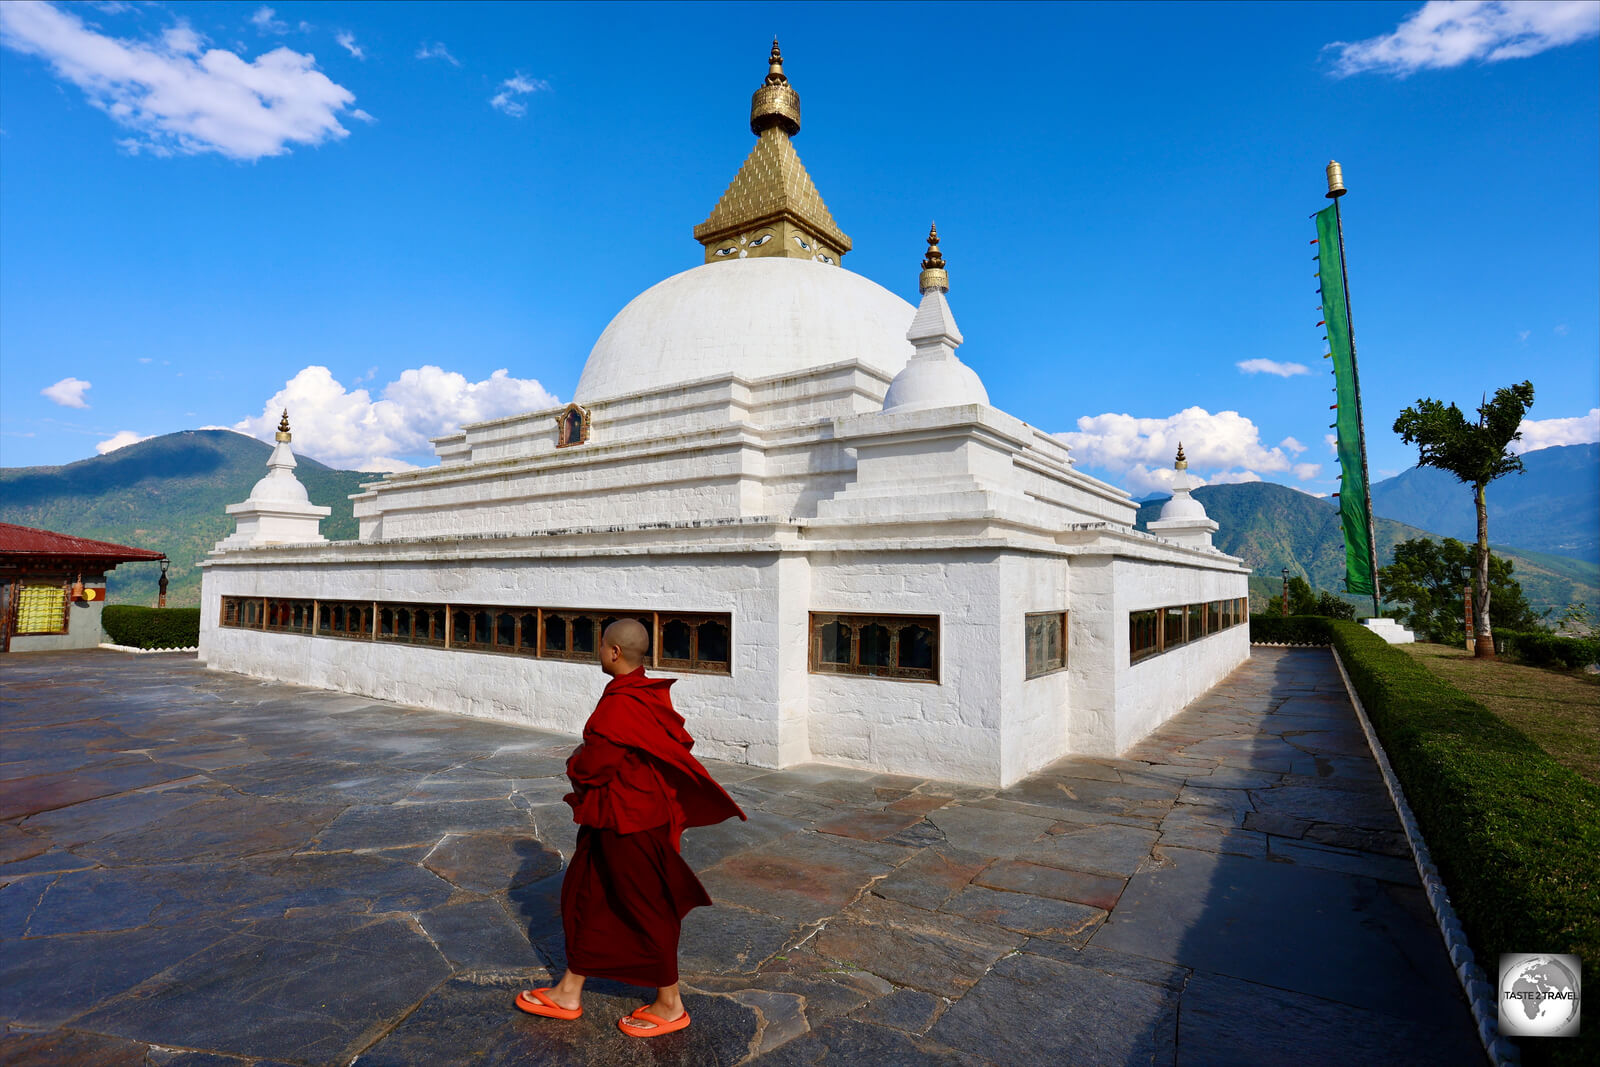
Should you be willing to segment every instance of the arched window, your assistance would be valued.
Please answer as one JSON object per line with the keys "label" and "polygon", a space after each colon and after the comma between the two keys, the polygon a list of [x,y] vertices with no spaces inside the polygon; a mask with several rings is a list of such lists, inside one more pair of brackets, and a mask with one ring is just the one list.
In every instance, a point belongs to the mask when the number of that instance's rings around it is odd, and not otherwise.
{"label": "arched window", "polygon": [[891,665],[892,658],[891,647],[891,631],[887,626],[877,623],[870,623],[860,629],[859,662],[860,666],[886,667]]}
{"label": "arched window", "polygon": [[929,628],[913,624],[900,630],[896,667],[925,670],[933,670],[933,633]]}
{"label": "arched window", "polygon": [[730,652],[729,627],[722,622],[714,620],[702,622],[698,628],[697,664],[716,664],[725,670],[731,661]]}
{"label": "arched window", "polygon": [[819,659],[825,663],[846,665],[852,663],[852,628],[841,622],[832,622],[821,627]]}

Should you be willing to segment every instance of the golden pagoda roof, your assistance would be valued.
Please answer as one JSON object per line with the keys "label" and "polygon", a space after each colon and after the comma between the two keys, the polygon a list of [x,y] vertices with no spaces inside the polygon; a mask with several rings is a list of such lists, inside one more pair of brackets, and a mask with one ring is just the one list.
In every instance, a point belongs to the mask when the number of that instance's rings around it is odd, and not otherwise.
{"label": "golden pagoda roof", "polygon": [[[769,63],[771,71],[753,101],[752,127],[758,131],[758,141],[706,221],[694,228],[695,239],[706,246],[785,218],[843,254],[851,249],[850,239],[838,228],[793,146],[788,131],[798,132],[798,98],[782,74],[782,59],[775,41]],[[783,100],[765,99],[781,92]]]}

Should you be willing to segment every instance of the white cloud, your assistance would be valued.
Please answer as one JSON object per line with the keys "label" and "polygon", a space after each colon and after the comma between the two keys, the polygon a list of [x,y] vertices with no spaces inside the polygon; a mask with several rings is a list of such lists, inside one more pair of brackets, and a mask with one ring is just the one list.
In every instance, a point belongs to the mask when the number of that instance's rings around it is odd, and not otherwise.
{"label": "white cloud", "polygon": [[1338,452],[1338,440],[1336,434],[1324,434],[1324,441],[1328,448],[1330,455],[1337,456]]}
{"label": "white cloud", "polygon": [[357,108],[350,111],[350,116],[365,123],[370,124],[376,123],[378,120],[363,109]]}
{"label": "white cloud", "polygon": [[550,89],[549,83],[542,79],[530,79],[518,73],[502,82],[500,90],[489,102],[492,107],[510,116],[519,118],[526,114],[526,105],[517,98]]}
{"label": "white cloud", "polygon": [[234,429],[270,442],[283,409],[288,408],[297,450],[338,468],[380,471],[408,469],[414,465],[402,457],[424,457],[430,453],[429,438],[451,433],[465,424],[557,405],[560,401],[536,380],[512,378],[503,368],[480,382],[469,382],[463,375],[430,365],[404,371],[384,387],[378,400],[366,388],[348,389],[326,367],[313,365],[303,368],[266,402],[260,415],[236,422]]}
{"label": "white cloud", "polygon": [[261,33],[283,34],[288,32],[288,25],[275,18],[275,10],[270,7],[263,6],[252,14],[250,21]]}
{"label": "white cloud", "polygon": [[340,32],[336,34],[336,42],[355,58],[359,60],[365,60],[364,50],[355,42],[353,34],[349,32]]}
{"label": "white cloud", "polygon": [[1553,332],[1558,336],[1567,336],[1570,332],[1570,327],[1566,324],[1558,324],[1553,328]]}
{"label": "white cloud", "polygon": [[1256,472],[1249,470],[1222,472],[1213,476],[1208,480],[1208,484],[1234,484],[1259,482],[1263,480]]}
{"label": "white cloud", "polygon": [[1309,373],[1309,368],[1301,363],[1281,362],[1261,358],[1237,362],[1236,366],[1242,373],[1249,374],[1265,373],[1280,376],[1285,378]]}
{"label": "white cloud", "polygon": [[1182,443],[1191,472],[1213,483],[1260,480],[1260,472],[1283,472],[1291,469],[1291,462],[1283,447],[1268,448],[1261,442],[1259,430],[1251,420],[1232,410],[1213,414],[1195,406],[1165,418],[1139,418],[1126,414],[1108,413],[1078,418],[1076,431],[1057,434],[1071,449],[1078,464],[1105,471],[1134,493],[1170,487],[1177,446]]}
{"label": "white cloud", "polygon": [[181,21],[156,38],[139,41],[108,37],[86,26],[77,15],[46,3],[0,3],[0,44],[47,60],[61,77],[80,87],[91,103],[135,135],[117,142],[132,153],[147,152],[158,156],[216,152],[233,159],[254,160],[287,152],[291,144],[315,145],[349,135],[338,115],[353,103],[355,95],[315,69],[315,58],[280,46],[248,63],[232,51],[205,48],[201,37]]}
{"label": "white cloud", "polygon": [[1419,70],[1450,68],[1472,61],[1493,62],[1532,56],[1549,49],[1570,44],[1600,34],[1600,5],[1591,0],[1468,0],[1432,0],[1403,20],[1394,32],[1358,42],[1333,42],[1325,47],[1336,51],[1333,74],[1342,77],[1369,71],[1393,74],[1403,78]]}
{"label": "white cloud", "polygon": [[1298,463],[1293,465],[1292,472],[1295,478],[1301,481],[1310,481],[1320,476],[1322,468],[1321,464],[1313,463]]}
{"label": "white cloud", "polygon": [[68,376],[41,390],[41,394],[61,406],[77,408],[89,408],[83,394],[91,387],[91,382]]}
{"label": "white cloud", "polygon": [[442,42],[435,42],[431,45],[424,43],[415,54],[415,58],[421,60],[436,58],[442,59],[457,67],[461,66],[460,62],[451,54]]}
{"label": "white cloud", "polygon": [[1510,450],[1519,454],[1553,446],[1586,443],[1600,441],[1600,408],[1593,408],[1586,415],[1567,418],[1556,418],[1540,420],[1524,419],[1518,428],[1522,435],[1521,440],[1511,442]]}
{"label": "white cloud", "polygon": [[1526,329],[1518,331],[1518,337],[1519,343],[1525,344],[1531,335],[1531,331]]}
{"label": "white cloud", "polygon": [[1301,443],[1292,436],[1284,438],[1280,443],[1279,447],[1292,454],[1297,456],[1306,451],[1306,446]]}
{"label": "white cloud", "polygon": [[151,435],[142,435],[130,430],[122,430],[111,437],[96,444],[96,454],[104,455],[115,450],[149,439]]}

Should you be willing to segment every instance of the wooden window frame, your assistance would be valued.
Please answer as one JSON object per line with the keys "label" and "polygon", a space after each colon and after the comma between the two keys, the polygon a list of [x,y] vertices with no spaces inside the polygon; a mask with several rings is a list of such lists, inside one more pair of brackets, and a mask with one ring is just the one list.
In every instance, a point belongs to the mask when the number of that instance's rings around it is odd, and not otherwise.
{"label": "wooden window frame", "polygon": [[[1024,656],[1025,680],[1041,677],[1060,672],[1068,669],[1068,630],[1069,612],[1065,610],[1024,613]],[[1031,662],[1032,644],[1029,638],[1028,627],[1030,620],[1047,618],[1059,618],[1059,664],[1052,666],[1040,666]]]}
{"label": "wooden window frame", "polygon": [[[683,612],[654,612],[652,622],[652,650],[653,666],[657,669],[685,673],[732,674],[734,639],[731,615],[723,613]],[[699,648],[701,628],[708,624],[722,625],[727,634],[728,660],[713,660],[702,657]],[[682,622],[690,627],[690,659],[670,658],[663,653],[663,634],[666,627],[676,622]]]}
{"label": "wooden window frame", "polygon": [[[507,604],[337,600],[228,595],[220,597],[220,626],[463,651],[468,652],[590,663],[598,662],[599,641],[608,622],[632,617],[646,626],[651,641],[646,667],[678,673],[732,675],[735,636],[731,612],[677,611],[668,612],[574,608],[549,608]],[[580,618],[592,619],[594,649],[582,652],[546,649],[547,625],[552,618],[573,621]],[[691,657],[688,661],[660,656],[662,627],[678,620],[691,626]],[[709,623],[727,630],[728,661],[704,659],[699,652],[700,629]],[[309,612],[309,624],[301,629],[268,623],[287,607],[304,606]],[[393,613],[410,612],[408,634],[383,633],[384,615],[390,613],[390,630],[396,629]],[[512,616],[512,644],[499,643],[499,617]],[[465,615],[467,636],[464,640],[454,637],[457,614]],[[350,612],[358,612],[363,624],[357,631],[349,628]],[[426,632],[418,636],[419,616],[425,616]],[[343,621],[337,629],[332,623],[335,611]],[[487,635],[479,635],[480,621],[487,628]],[[323,621],[324,609],[329,614],[326,626]]]}
{"label": "wooden window frame", "polygon": [[[809,671],[816,674],[871,678],[941,684],[942,630],[940,617],[936,615],[820,612],[809,612],[808,645]],[[893,664],[898,657],[900,639],[905,630],[914,626],[926,628],[932,633],[932,665],[928,668],[902,667]],[[889,647],[890,666],[860,664],[861,631],[868,626],[881,626],[892,629]],[[822,660],[822,630],[833,623],[851,627],[850,662],[843,664]]]}
{"label": "wooden window frame", "polygon": [[[1129,612],[1129,629],[1130,663],[1135,663],[1159,654],[1163,650],[1162,639],[1163,628],[1162,621],[1162,609],[1150,608]],[[1149,643],[1141,643],[1140,630],[1145,627],[1149,629]]]}

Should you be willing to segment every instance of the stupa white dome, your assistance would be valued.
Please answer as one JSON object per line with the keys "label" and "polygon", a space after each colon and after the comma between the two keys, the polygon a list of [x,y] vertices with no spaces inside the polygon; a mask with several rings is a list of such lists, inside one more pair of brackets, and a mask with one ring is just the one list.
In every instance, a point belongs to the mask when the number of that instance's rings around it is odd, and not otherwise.
{"label": "stupa white dome", "polygon": [[585,403],[732,372],[750,380],[801,372],[854,358],[892,377],[904,368],[914,349],[905,335],[917,309],[873,281],[838,266],[791,258],[765,257],[704,264],[665,279],[633,299],[609,324],[590,353],[573,398]]}

